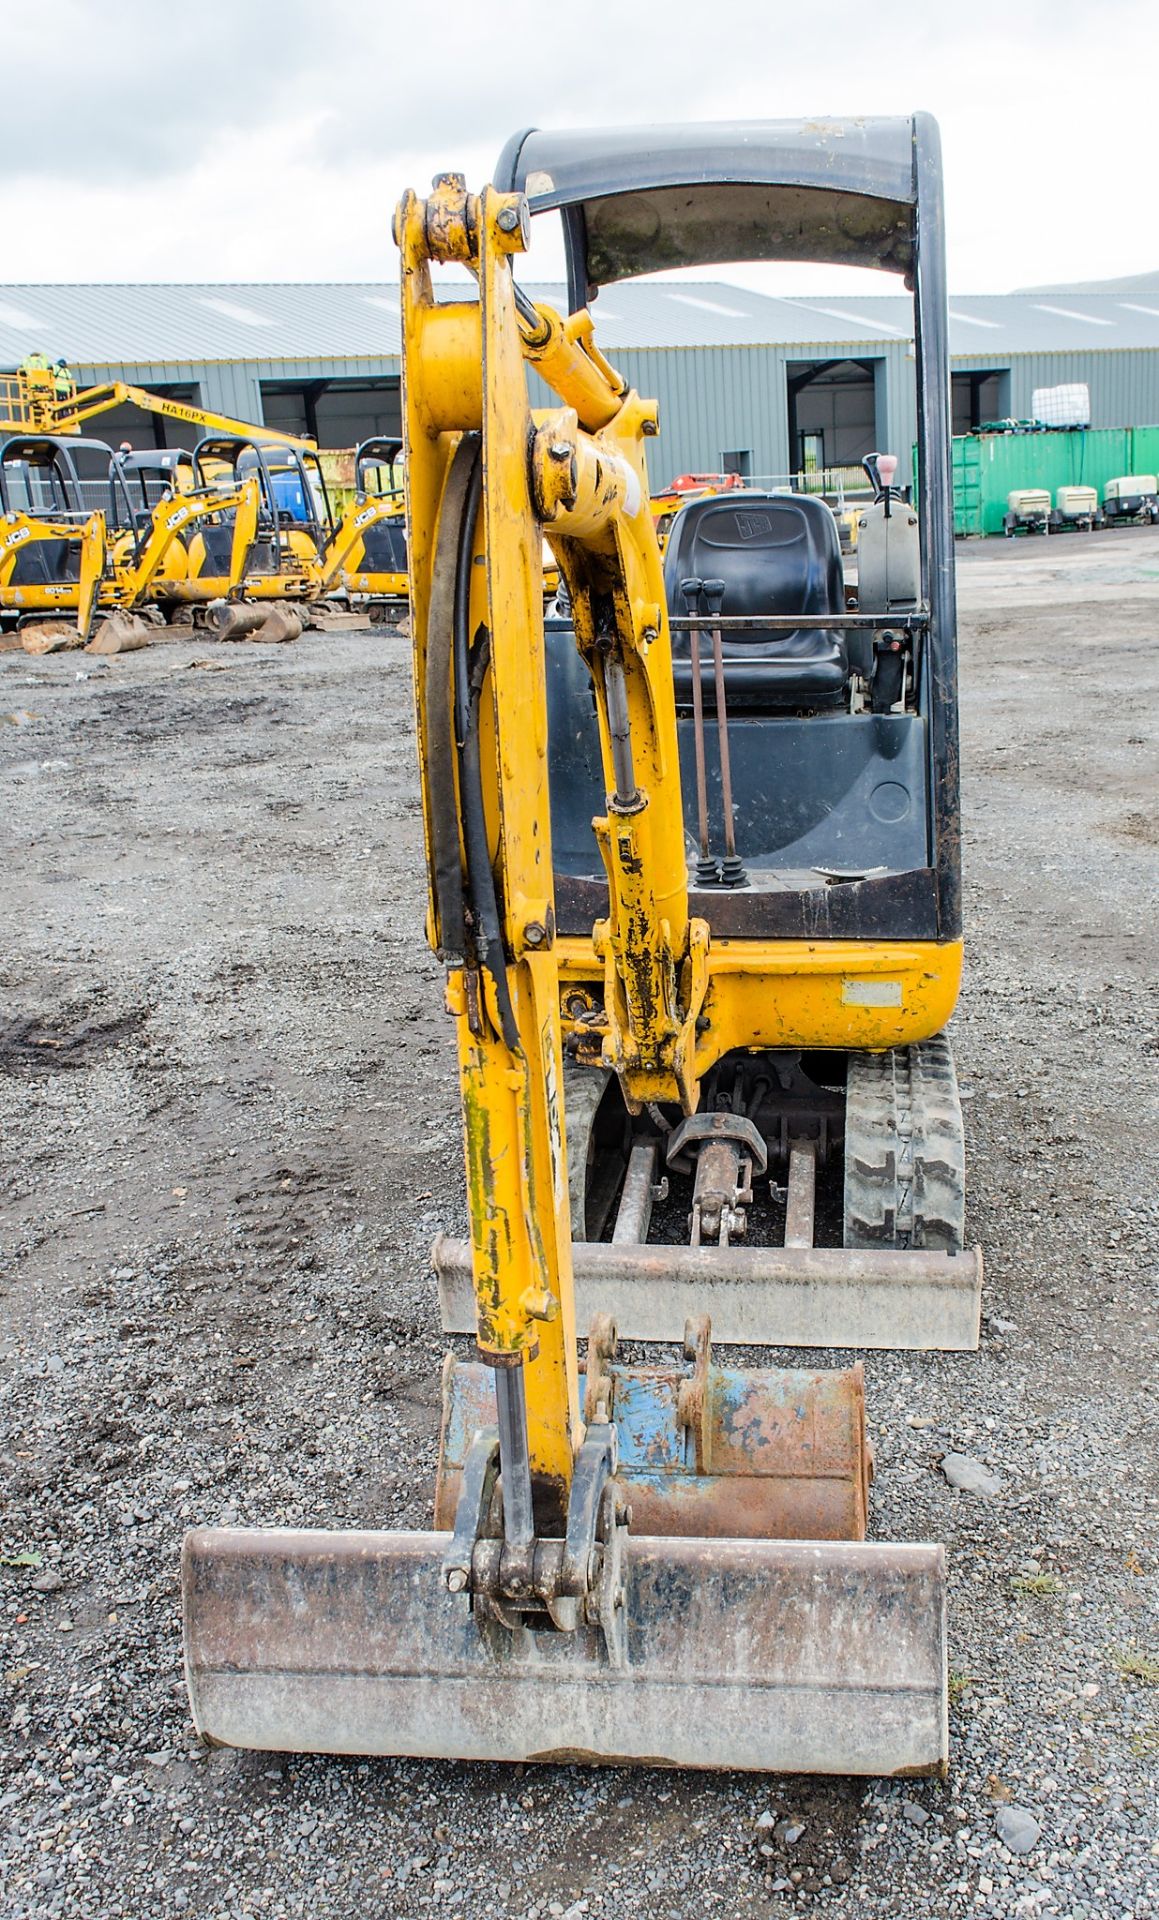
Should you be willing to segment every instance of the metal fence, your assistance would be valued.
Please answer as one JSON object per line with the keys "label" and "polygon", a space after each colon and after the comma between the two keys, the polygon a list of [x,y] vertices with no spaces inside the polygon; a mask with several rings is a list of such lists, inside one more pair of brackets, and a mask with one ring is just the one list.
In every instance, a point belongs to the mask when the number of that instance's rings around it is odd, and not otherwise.
{"label": "metal fence", "polygon": [[745,486],[768,491],[788,491],[822,497],[841,508],[848,499],[869,500],[872,496],[872,489],[863,468],[857,465],[799,470],[789,474],[745,476]]}

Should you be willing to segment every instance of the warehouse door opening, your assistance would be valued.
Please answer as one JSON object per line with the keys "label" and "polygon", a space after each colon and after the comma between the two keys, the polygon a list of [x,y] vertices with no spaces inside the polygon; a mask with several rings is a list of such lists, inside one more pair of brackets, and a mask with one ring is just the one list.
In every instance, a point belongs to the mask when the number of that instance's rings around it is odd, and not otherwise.
{"label": "warehouse door opening", "polygon": [[[83,428],[83,432],[95,434],[114,448],[128,446],[136,451],[182,447],[192,449],[202,436],[203,429],[197,425],[147,412],[131,404],[122,404],[96,416]],[[164,384],[150,380],[148,387],[151,393],[196,407],[202,406],[200,386],[194,384]]]}
{"label": "warehouse door opening", "polygon": [[1011,410],[1009,369],[981,369],[969,371],[954,371],[951,376],[952,400],[952,434],[959,436],[975,431],[985,424],[1008,418]]}
{"label": "warehouse door opening", "polygon": [[831,491],[843,485],[865,485],[859,462],[868,454],[884,447],[884,359],[872,358],[788,363],[786,371],[790,459],[793,484],[801,491]]}
{"label": "warehouse door opening", "polygon": [[261,388],[264,423],[296,437],[309,436],[325,449],[350,449],[372,435],[393,436],[401,432],[400,380],[397,375],[374,379],[321,378],[310,381],[264,381]]}

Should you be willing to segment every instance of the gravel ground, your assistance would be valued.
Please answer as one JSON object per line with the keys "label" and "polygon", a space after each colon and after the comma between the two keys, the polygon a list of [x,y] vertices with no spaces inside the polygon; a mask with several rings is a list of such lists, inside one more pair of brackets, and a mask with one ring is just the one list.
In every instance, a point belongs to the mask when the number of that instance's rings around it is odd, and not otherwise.
{"label": "gravel ground", "polygon": [[[0,1445],[7,1484],[0,1563],[0,1913],[15,1916],[506,1916],[673,1920],[826,1911],[932,1920],[966,1914],[1141,1920],[1159,1910],[1154,1292],[1157,1009],[1154,994],[1159,533],[1133,531],[961,549],[969,978],[953,1029],[967,1111],[973,1235],[987,1250],[984,1340],[978,1356],[869,1356],[868,1385],[878,1456],[872,1526],[878,1537],[944,1538],[951,1554],[952,1768],[948,1782],[881,1783],[276,1758],[199,1749],[187,1717],[180,1662],[176,1559],[190,1522],[426,1524],[434,1472],[440,1352],[426,1252],[435,1230],[465,1227],[451,1032],[422,930],[424,896],[405,642],[376,630],[307,637],[292,648],[207,649],[184,640],[116,659],[0,657],[5,915],[0,1071],[5,1219],[0,1266]],[[951,1451],[980,1463],[993,1492],[951,1491],[940,1466]]]}

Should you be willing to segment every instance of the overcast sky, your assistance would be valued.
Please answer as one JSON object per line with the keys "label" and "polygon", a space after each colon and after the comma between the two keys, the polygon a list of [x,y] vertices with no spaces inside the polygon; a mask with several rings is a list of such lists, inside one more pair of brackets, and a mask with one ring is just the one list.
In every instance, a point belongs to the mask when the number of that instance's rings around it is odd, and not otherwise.
{"label": "overcast sky", "polygon": [[[170,14],[151,0],[55,0],[51,10],[6,9],[0,205],[4,212],[0,273],[5,281],[394,279],[390,213],[403,187],[427,188],[433,171],[454,168],[483,185],[508,134],[524,124],[570,126],[674,120],[933,111],[943,127],[951,287],[962,294],[1142,272],[1159,268],[1159,119],[1155,109],[1159,16],[1153,0],[909,0],[830,4],[777,0],[559,0],[558,5],[447,0],[426,9],[394,0],[203,0]],[[816,267],[735,270],[724,276],[770,291],[842,291],[865,283],[865,276]],[[533,263],[538,278],[560,271],[553,246]]]}

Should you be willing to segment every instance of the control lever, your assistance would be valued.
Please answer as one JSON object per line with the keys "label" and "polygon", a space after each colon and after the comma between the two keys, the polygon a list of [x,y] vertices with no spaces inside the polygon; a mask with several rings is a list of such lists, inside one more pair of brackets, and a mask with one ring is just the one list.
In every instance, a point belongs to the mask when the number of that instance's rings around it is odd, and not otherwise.
{"label": "control lever", "polygon": [[[890,712],[902,697],[905,678],[905,656],[902,642],[896,633],[886,630],[875,634],[873,641],[873,668],[871,694],[871,710],[876,713]],[[902,490],[893,485],[898,466],[897,455],[875,452],[863,458],[862,465],[874,490],[874,504],[882,504],[884,519],[890,520],[892,502],[903,498]]]}
{"label": "control lever", "polygon": [[[699,631],[694,625],[689,633],[693,700],[695,769],[697,801],[699,854],[696,865],[696,881],[699,886],[719,884],[720,874],[718,863],[710,852],[704,733],[703,698],[700,674]],[[703,584],[696,576],[681,580],[680,588],[689,616],[694,619],[698,615]]]}
{"label": "control lever", "polygon": [[[748,875],[736,852],[734,814],[722,639],[719,625],[712,628],[713,656],[724,823],[725,854],[721,864],[721,883],[729,888],[749,885]],[[709,618],[719,619],[725,591],[725,581],[709,578],[701,583],[705,611]]]}
{"label": "control lever", "polygon": [[880,502],[884,504],[884,518],[890,518],[892,501],[900,496],[900,490],[894,488],[893,483],[898,467],[898,456],[886,453],[874,452],[864,457],[861,464],[873,488],[875,505]]}

